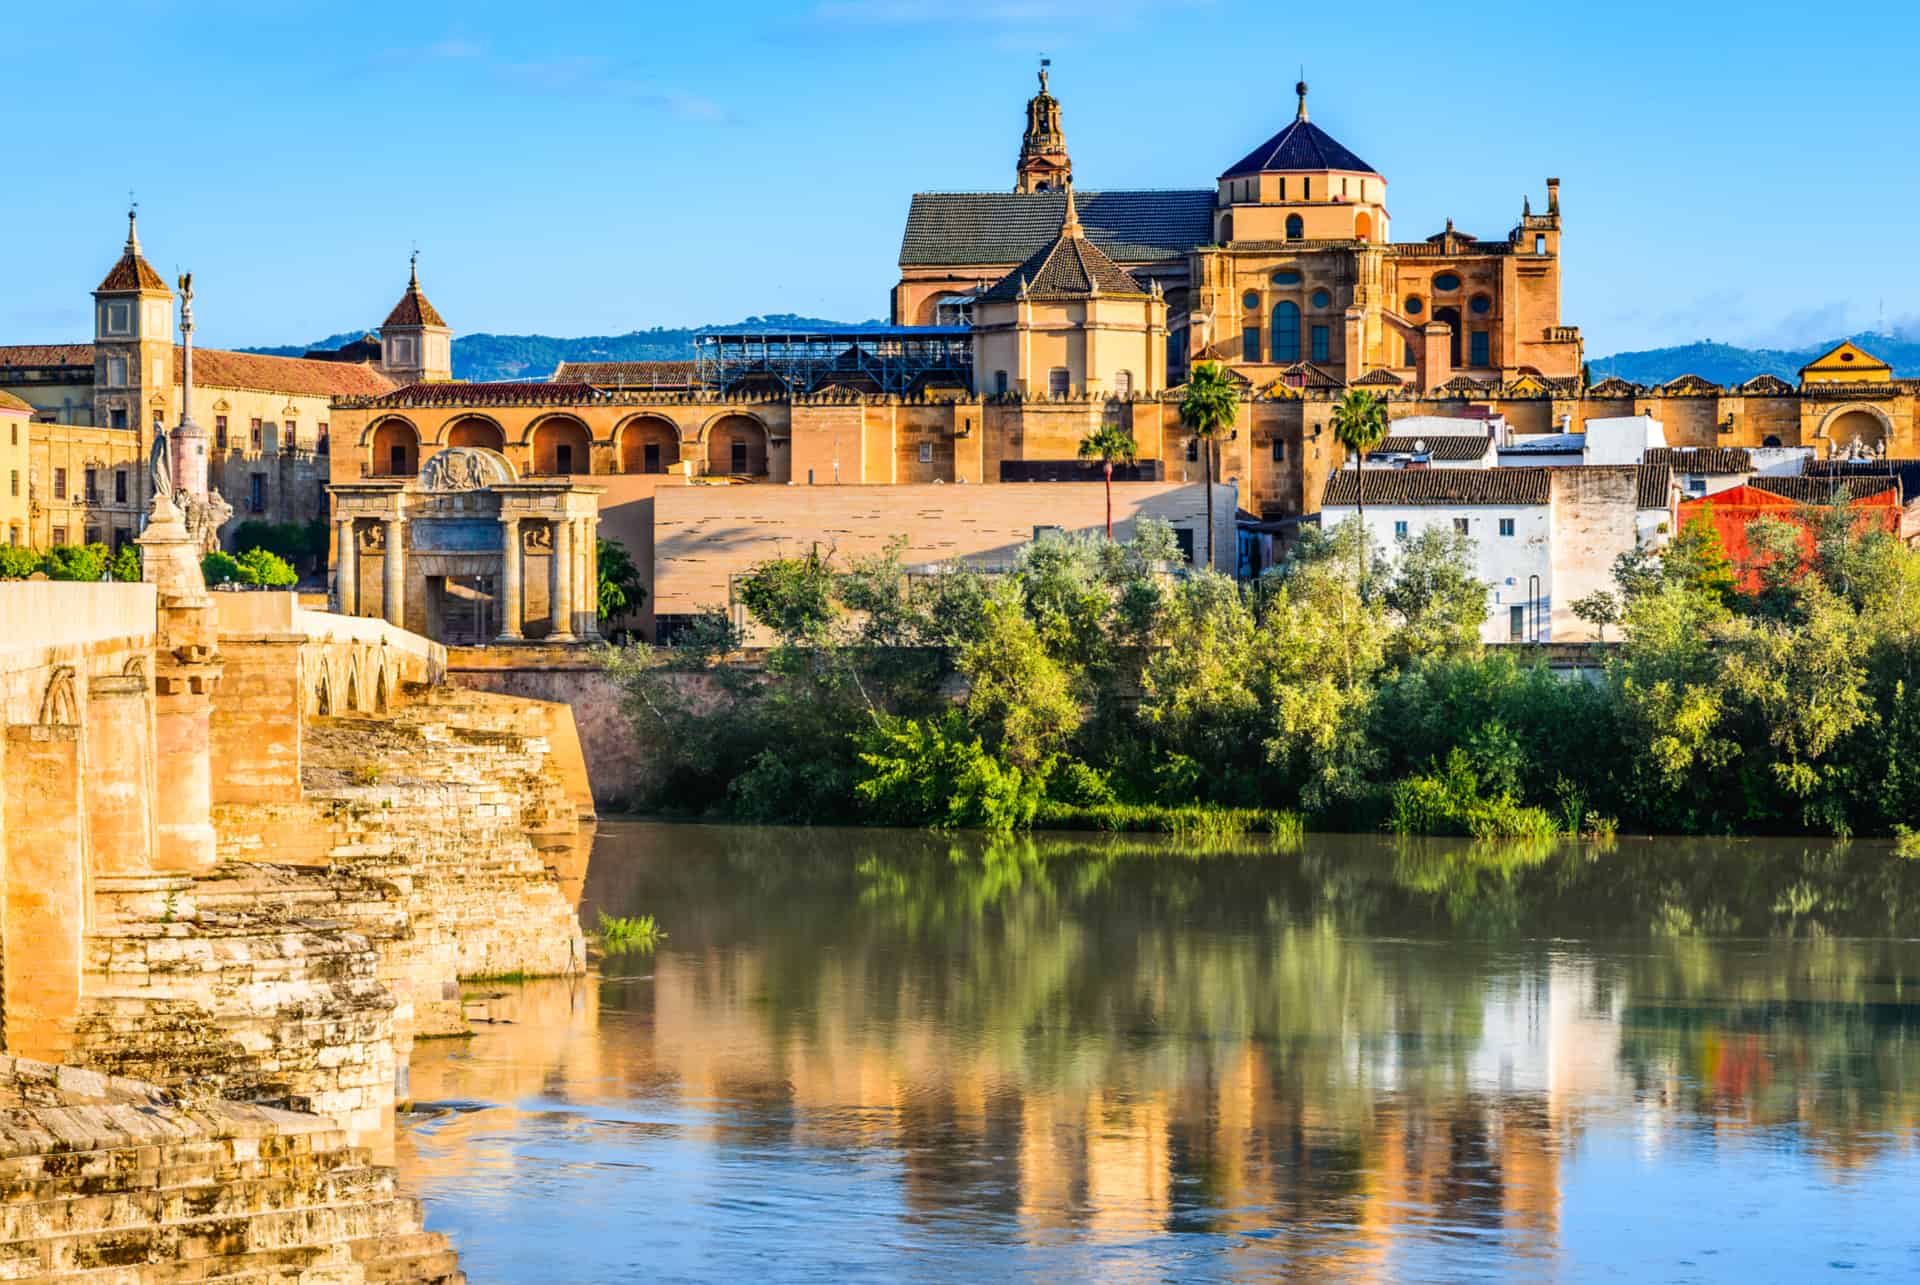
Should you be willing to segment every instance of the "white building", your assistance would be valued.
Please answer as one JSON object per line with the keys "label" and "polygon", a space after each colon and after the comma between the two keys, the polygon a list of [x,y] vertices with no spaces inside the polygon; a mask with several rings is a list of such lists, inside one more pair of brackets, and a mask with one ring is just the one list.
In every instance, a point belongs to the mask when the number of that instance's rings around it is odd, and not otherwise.
{"label": "white building", "polygon": [[1587,419],[1584,431],[1510,436],[1499,448],[1499,464],[1511,466],[1564,467],[1582,465],[1636,465],[1642,463],[1648,451],[1666,447],[1663,423],[1649,415]]}
{"label": "white building", "polygon": [[1339,470],[1328,478],[1320,519],[1329,528],[1358,515],[1363,484],[1365,529],[1372,542],[1390,550],[1430,529],[1457,531],[1472,541],[1476,576],[1488,585],[1487,614],[1480,633],[1486,643],[1580,641],[1595,637],[1592,627],[1572,614],[1571,603],[1598,590],[1614,590],[1613,561],[1629,549],[1659,542],[1671,528],[1676,496],[1669,467],[1628,465],[1468,469],[1427,468]]}

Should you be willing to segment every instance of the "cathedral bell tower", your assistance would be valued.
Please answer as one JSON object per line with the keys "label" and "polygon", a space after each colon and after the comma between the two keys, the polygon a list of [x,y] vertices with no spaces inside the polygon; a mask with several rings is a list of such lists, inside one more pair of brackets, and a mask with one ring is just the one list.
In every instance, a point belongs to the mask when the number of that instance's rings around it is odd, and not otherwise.
{"label": "cathedral bell tower", "polygon": [[1042,59],[1039,73],[1039,92],[1027,103],[1027,118],[1017,167],[1015,193],[1028,193],[1057,190],[1070,184],[1072,177],[1071,165],[1062,130],[1060,103],[1048,91],[1050,59]]}
{"label": "cathedral bell tower", "polygon": [[402,385],[425,382],[443,382],[451,379],[451,330],[421,290],[417,276],[417,251],[410,263],[410,278],[406,290],[380,328],[381,359],[378,365],[382,371]]}
{"label": "cathedral bell tower", "polygon": [[93,388],[94,423],[99,426],[135,430],[144,446],[155,423],[163,426],[172,409],[175,364],[172,334],[173,296],[163,279],[143,256],[137,233],[136,211],[130,209],[128,233],[123,253],[95,291],[95,366]]}

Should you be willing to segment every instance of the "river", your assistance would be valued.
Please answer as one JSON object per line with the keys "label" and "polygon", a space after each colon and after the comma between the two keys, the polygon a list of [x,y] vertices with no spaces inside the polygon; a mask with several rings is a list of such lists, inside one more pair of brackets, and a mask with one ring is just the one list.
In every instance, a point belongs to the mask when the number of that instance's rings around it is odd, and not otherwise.
{"label": "river", "polygon": [[469,984],[477,1036],[418,1045],[398,1148],[403,1180],[476,1282],[969,1280],[1781,1280],[1920,1277],[1920,865],[1877,843],[1648,841],[1497,845],[1324,836],[1205,849],[1161,838],[1039,836],[998,841],[907,832],[610,824],[595,835],[581,913],[654,914],[670,936],[654,953],[609,957],[588,980]]}

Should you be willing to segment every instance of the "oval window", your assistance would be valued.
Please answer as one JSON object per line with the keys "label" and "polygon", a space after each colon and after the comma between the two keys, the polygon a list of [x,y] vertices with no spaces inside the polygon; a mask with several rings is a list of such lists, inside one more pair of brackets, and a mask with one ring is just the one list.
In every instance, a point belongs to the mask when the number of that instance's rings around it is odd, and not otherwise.
{"label": "oval window", "polygon": [[1302,278],[1298,271],[1290,269],[1283,269],[1273,273],[1271,277],[1272,284],[1284,286],[1291,286],[1300,284]]}
{"label": "oval window", "polygon": [[1408,296],[1404,302],[1404,312],[1409,316],[1417,316],[1423,311],[1423,301],[1417,296]]}
{"label": "oval window", "polygon": [[1489,296],[1482,294],[1473,297],[1470,302],[1470,311],[1477,315],[1483,315],[1489,312],[1491,308],[1491,300]]}
{"label": "oval window", "polygon": [[1327,308],[1331,301],[1331,294],[1326,289],[1316,289],[1309,298],[1314,308],[1321,309]]}
{"label": "oval window", "polygon": [[1437,275],[1433,280],[1433,288],[1438,291],[1453,291],[1459,289],[1461,284],[1461,278],[1455,273],[1447,272]]}
{"label": "oval window", "polygon": [[1258,309],[1260,302],[1260,298],[1257,292],[1252,291],[1248,291],[1243,294],[1243,308],[1250,310]]}

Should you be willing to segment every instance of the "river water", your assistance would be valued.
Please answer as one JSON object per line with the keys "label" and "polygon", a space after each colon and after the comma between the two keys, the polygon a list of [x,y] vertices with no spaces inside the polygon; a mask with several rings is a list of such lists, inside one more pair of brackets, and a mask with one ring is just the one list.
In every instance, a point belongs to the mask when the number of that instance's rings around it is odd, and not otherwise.
{"label": "river water", "polygon": [[1617,845],[1416,843],[1342,836],[1207,849],[1163,839],[1049,837],[996,841],[908,832],[758,829],[611,822],[596,833],[581,913],[654,913],[670,936],[654,953],[610,957],[590,979],[468,986],[484,1022],[473,1039],[418,1045],[399,1146],[403,1180],[479,1282],[1098,1279],[1104,1281],[1779,1280],[1920,1278],[1920,864],[1871,843],[1620,841]]}

